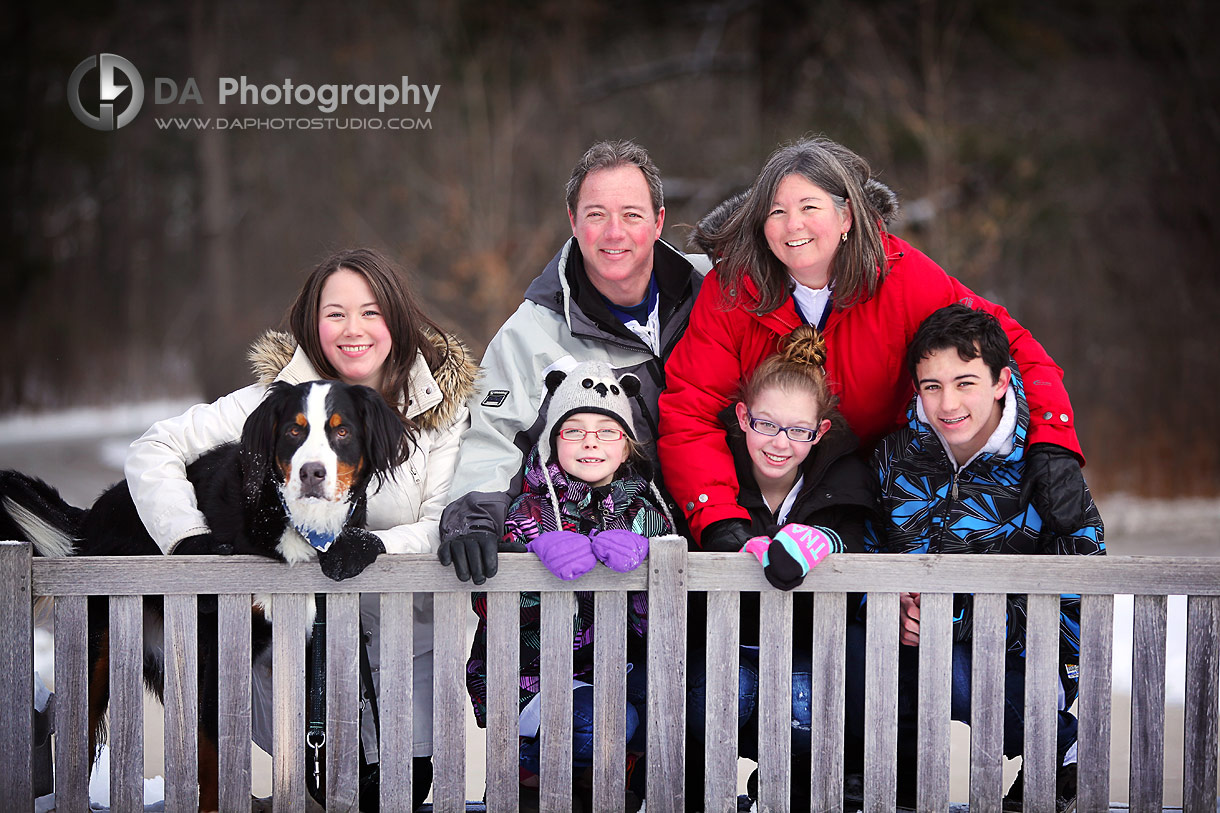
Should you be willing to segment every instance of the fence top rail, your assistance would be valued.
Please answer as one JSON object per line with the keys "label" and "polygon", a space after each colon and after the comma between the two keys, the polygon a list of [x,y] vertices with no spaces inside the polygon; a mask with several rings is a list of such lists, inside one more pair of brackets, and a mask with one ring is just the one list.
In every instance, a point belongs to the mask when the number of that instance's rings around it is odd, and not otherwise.
{"label": "fence top rail", "polygon": [[[32,558],[32,595],[180,595],[206,593],[478,592],[591,590],[596,591],[647,590],[649,562],[631,573],[619,574],[601,566],[573,583],[557,579],[531,554],[501,554],[499,574],[482,585],[460,581],[430,553],[382,556],[359,577],[337,583],[325,577],[314,563],[289,566],[262,557],[246,556]],[[1220,557],[1108,556],[1104,557],[987,555],[837,554],[821,562],[798,591],[864,592],[1076,593],[1081,594],[1220,595]],[[755,559],[747,553],[688,553],[683,583],[690,591],[761,591],[770,589]],[[0,542],[0,549],[26,548],[24,543]]]}
{"label": "fence top rail", "polygon": [[[1220,557],[1090,556],[1041,556],[930,554],[837,554],[824,559],[797,590],[860,592],[927,592],[1185,595],[1220,595]],[[730,571],[726,564],[743,559],[743,554],[707,553],[689,556],[689,590],[762,590],[768,585],[757,566],[748,573]]]}

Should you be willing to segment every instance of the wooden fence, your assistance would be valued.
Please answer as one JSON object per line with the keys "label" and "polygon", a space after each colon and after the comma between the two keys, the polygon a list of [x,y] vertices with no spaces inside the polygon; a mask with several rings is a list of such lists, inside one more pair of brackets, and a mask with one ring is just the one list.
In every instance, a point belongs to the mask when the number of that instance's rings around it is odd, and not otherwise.
{"label": "wooden fence", "polygon": [[[898,590],[922,591],[921,662],[942,665],[921,670],[919,809],[949,808],[949,664],[952,592],[974,592],[975,604],[970,810],[999,812],[1001,796],[1004,593],[1028,593],[1027,722],[1025,733],[1026,811],[1054,810],[1058,593],[1082,593],[1079,723],[1079,810],[1109,810],[1113,594],[1135,593],[1129,807],[1137,811],[1162,810],[1167,595],[1188,595],[1184,809],[1217,810],[1217,708],[1220,703],[1220,559],[1136,557],[1056,557],[836,555],[821,564],[799,589],[815,592],[813,629],[791,629],[792,595],[768,587],[754,558],[739,554],[690,553],[673,543],[654,545],[650,558],[634,573],[617,574],[600,567],[574,584],[557,581],[530,555],[504,555],[497,576],[477,589],[489,592],[487,809],[517,810],[517,734],[518,590],[542,590],[543,687],[542,716],[541,809],[567,810],[571,802],[571,589],[596,590],[596,644],[594,809],[621,810],[624,794],[625,591],[648,590],[650,601],[646,770],[648,813],[684,810],[687,592],[707,591],[709,627],[705,810],[736,811],[736,693],[739,593],[759,591],[762,617],[781,620],[760,649],[760,810],[787,810],[790,781],[810,782],[815,811],[841,809],[845,592],[869,591],[865,810],[893,810],[895,797]],[[306,602],[313,592],[328,592],[328,810],[354,809],[357,796],[358,722],[358,591],[381,593],[382,639],[380,712],[382,810],[403,810],[411,789],[412,590],[435,594],[434,810],[459,811],[484,788],[464,788],[465,756],[467,629],[472,589],[429,555],[383,556],[359,578],[336,584],[311,565],[293,567],[250,557],[31,559],[28,545],[0,542],[0,809],[31,810],[32,604],[37,597],[55,596],[56,781],[58,810],[87,809],[85,620],[87,595],[111,595],[111,789],[113,810],[142,810],[141,594],[165,594],[167,664],[165,731],[166,810],[197,808],[195,594],[219,592],[219,624],[226,640],[221,659],[221,810],[250,811],[249,605],[251,593],[275,594],[273,810],[305,810],[303,691]],[[790,777],[790,663],[793,635],[812,640],[814,661],[812,776]]]}

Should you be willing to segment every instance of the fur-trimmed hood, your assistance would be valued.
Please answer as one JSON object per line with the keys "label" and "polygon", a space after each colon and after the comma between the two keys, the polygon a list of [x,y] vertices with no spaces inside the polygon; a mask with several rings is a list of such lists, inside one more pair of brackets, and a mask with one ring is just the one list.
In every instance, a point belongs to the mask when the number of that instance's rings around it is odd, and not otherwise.
{"label": "fur-trimmed hood", "polygon": [[[423,431],[449,427],[474,390],[480,370],[466,345],[451,334],[425,331],[425,337],[443,354],[436,370],[427,370],[421,358],[417,358],[410,375],[410,386],[414,389],[421,376],[434,380],[438,386],[442,397],[438,403],[411,417]],[[247,356],[259,384],[267,385],[276,380],[293,359],[298,350],[296,340],[288,333],[269,329],[251,344]]]}

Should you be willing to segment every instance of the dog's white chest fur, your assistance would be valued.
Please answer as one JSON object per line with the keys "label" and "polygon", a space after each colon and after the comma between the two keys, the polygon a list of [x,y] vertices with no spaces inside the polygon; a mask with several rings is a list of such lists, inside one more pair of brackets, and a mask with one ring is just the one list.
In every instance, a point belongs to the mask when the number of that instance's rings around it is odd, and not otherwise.
{"label": "dog's white chest fur", "polygon": [[[288,526],[282,535],[276,549],[284,558],[289,565],[305,562],[316,561],[318,553],[294,528]],[[268,622],[272,622],[272,604],[270,594],[255,594],[252,605],[262,610]],[[316,611],[312,598],[308,604],[307,615],[307,623],[312,624]]]}
{"label": "dog's white chest fur", "polygon": [[[286,527],[276,548],[277,552],[282,556],[289,565],[305,562],[317,561],[318,551],[306,541],[294,527]],[[292,522],[294,518],[290,516],[288,521]]]}

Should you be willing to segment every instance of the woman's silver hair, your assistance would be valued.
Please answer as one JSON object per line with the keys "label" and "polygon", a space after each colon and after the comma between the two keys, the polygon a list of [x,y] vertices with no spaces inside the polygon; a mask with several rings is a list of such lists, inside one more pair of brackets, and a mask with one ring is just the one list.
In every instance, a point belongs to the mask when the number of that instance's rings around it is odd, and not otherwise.
{"label": "woman's silver hair", "polygon": [[872,178],[869,164],[853,151],[827,138],[819,136],[779,147],[770,157],[739,206],[719,223],[710,225],[697,236],[701,243],[713,245],[731,303],[740,295],[741,281],[748,276],[758,288],[759,298],[753,309],[760,314],[772,312],[787,300],[790,283],[789,272],[769,248],[763,231],[781,180],[798,174],[830,195],[840,216],[850,210],[852,222],[845,241],[836,249],[829,268],[836,306],[845,307],[872,298],[888,271],[881,232],[897,212],[897,197],[883,184]]}

